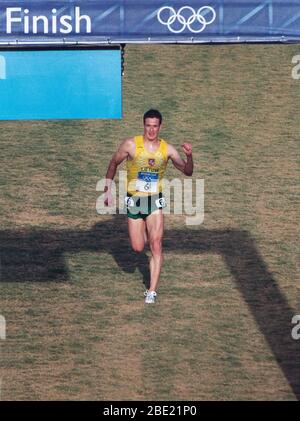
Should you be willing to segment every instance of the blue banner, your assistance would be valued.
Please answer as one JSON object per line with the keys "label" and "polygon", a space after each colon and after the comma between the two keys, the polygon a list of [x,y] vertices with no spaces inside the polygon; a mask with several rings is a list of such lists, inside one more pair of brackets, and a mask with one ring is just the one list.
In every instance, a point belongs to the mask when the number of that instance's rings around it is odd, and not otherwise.
{"label": "blue banner", "polygon": [[74,0],[5,0],[0,2],[0,45],[15,45],[91,43],[149,43],[161,42],[166,43],[181,42],[186,43],[209,42],[300,42],[300,0],[258,0],[164,0]]}
{"label": "blue banner", "polygon": [[73,119],[122,118],[121,56],[120,49],[107,49],[73,49],[17,51],[0,50],[0,120]]}

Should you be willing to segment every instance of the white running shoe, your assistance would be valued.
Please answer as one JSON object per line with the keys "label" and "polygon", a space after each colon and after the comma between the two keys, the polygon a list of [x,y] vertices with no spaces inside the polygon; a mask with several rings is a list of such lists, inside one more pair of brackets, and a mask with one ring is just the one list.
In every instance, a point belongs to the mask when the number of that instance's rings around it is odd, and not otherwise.
{"label": "white running shoe", "polygon": [[145,291],[144,296],[145,294],[145,303],[150,304],[155,303],[156,298],[157,294],[155,291]]}

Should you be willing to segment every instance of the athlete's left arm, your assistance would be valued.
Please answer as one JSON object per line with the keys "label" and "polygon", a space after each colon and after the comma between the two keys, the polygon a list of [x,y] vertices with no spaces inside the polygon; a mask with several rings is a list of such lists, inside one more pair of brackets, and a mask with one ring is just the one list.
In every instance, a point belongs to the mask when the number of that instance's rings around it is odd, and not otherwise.
{"label": "athlete's left arm", "polygon": [[181,158],[176,148],[169,144],[168,147],[168,156],[172,161],[174,166],[186,175],[190,177],[193,173],[193,164],[192,149],[192,145],[189,143],[184,143],[182,146],[183,151],[185,154],[187,159],[186,161]]}

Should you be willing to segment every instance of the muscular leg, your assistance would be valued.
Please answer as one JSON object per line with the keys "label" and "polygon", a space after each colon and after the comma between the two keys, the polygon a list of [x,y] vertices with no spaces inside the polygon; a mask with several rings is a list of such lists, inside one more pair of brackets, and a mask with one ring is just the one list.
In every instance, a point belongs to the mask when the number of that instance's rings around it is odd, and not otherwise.
{"label": "muscular leg", "polygon": [[143,251],[147,237],[146,230],[146,224],[144,220],[142,219],[136,219],[128,218],[128,227],[130,242],[132,247],[134,251],[139,252]]}
{"label": "muscular leg", "polygon": [[150,275],[151,273],[150,286],[149,291],[156,291],[163,261],[162,248],[162,242],[164,226],[163,221],[163,215],[162,210],[157,210],[149,215],[146,219],[146,225],[148,234],[148,238],[151,252],[152,256],[150,260]]}

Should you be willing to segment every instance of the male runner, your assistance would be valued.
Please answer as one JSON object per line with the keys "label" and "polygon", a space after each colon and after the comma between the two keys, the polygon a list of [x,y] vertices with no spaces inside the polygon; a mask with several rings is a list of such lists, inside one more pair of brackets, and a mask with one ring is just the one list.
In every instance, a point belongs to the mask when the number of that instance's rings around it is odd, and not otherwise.
{"label": "male runner", "polygon": [[159,111],[151,109],[145,113],[143,119],[145,132],[141,135],[126,139],[122,142],[110,161],[106,176],[107,180],[105,190],[106,194],[105,205],[108,206],[112,204],[111,183],[116,173],[117,168],[126,158],[127,162],[127,194],[125,201],[127,209],[129,237],[133,251],[142,252],[148,238],[151,253],[150,266],[150,287],[145,293],[145,303],[154,303],[157,295],[156,291],[163,262],[162,247],[163,229],[164,231],[162,208],[166,206],[162,194],[162,181],[168,160],[172,159],[173,165],[187,176],[192,176],[193,170],[192,145],[186,142],[181,146],[188,160],[184,161],[174,147],[158,137],[161,128],[162,116]]}

